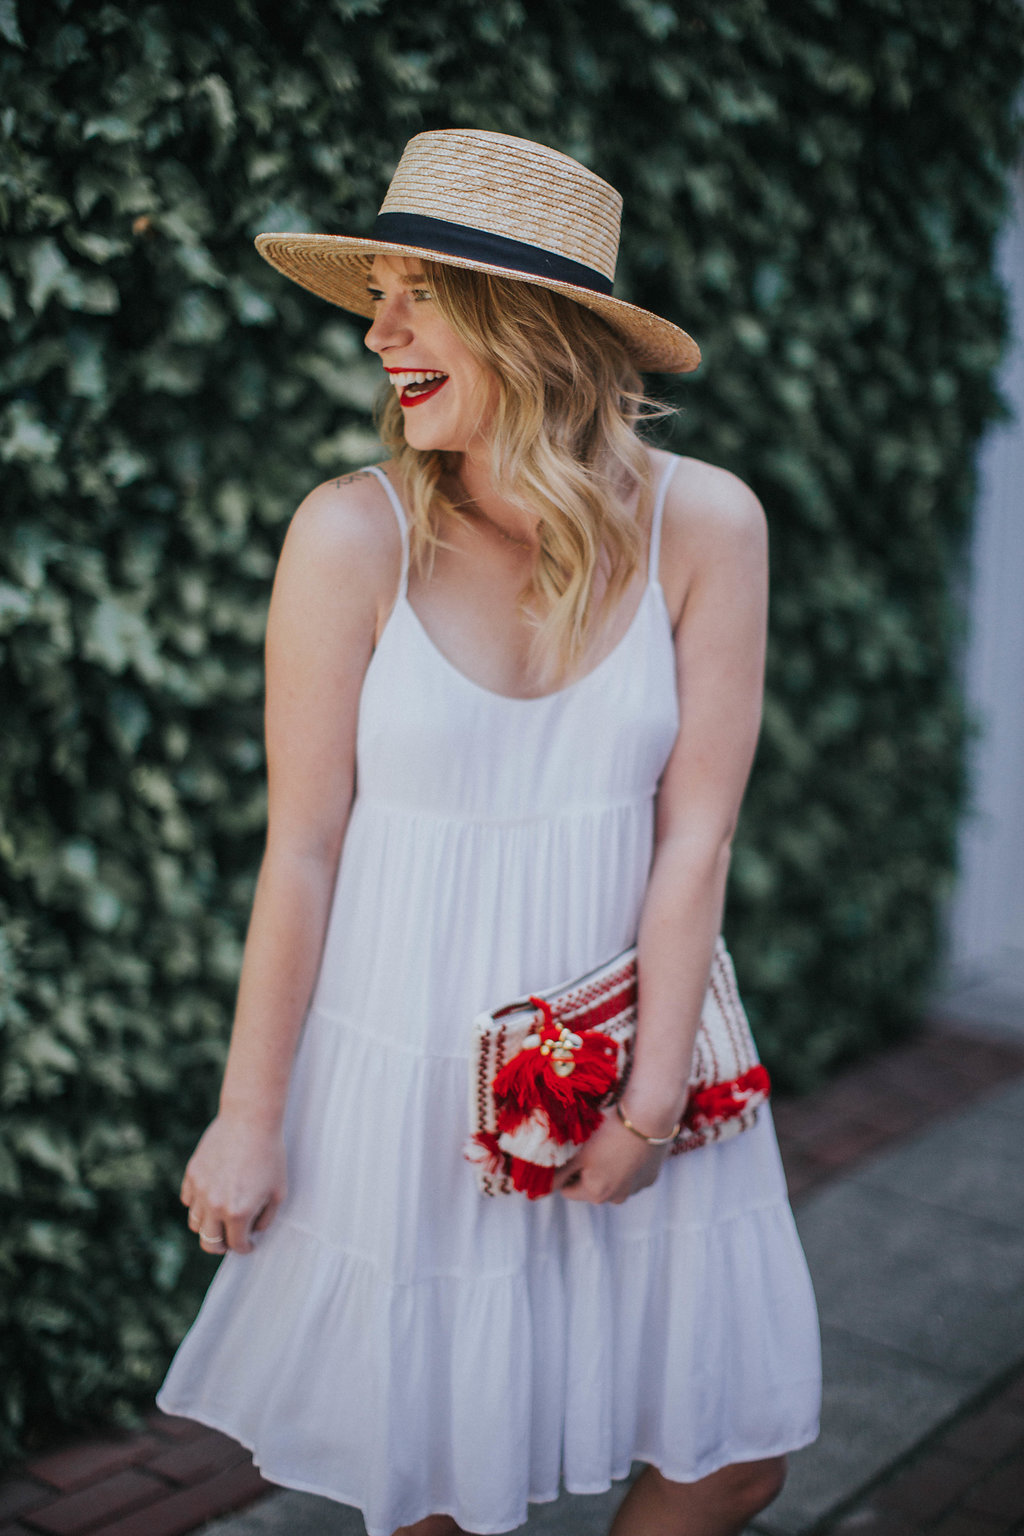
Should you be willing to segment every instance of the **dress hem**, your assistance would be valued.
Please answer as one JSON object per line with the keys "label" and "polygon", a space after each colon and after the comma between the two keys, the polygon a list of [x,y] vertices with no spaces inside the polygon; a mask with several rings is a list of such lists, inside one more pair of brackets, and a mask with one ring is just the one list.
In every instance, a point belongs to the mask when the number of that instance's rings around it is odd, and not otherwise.
{"label": "dress hem", "polygon": [[[272,1472],[260,1459],[255,1446],[229,1426],[226,1420],[208,1412],[171,1406],[162,1392],[154,1399],[160,1411],[172,1417],[184,1417],[226,1435],[252,1454],[253,1464],[266,1481],[281,1489],[325,1498],[358,1511],[363,1517],[367,1536],[392,1536],[395,1530],[433,1515],[454,1519],[469,1536],[505,1536],[525,1523],[529,1515],[529,1505],[555,1503],[562,1491],[528,1494],[523,1515],[511,1523],[469,1526],[464,1524],[457,1510],[449,1508],[431,1508],[410,1516],[403,1515],[396,1526],[370,1526],[360,1501],[290,1475]],[[817,1422],[812,1430],[787,1443],[746,1453],[736,1452],[716,1458],[696,1472],[671,1473],[659,1463],[665,1459],[636,1450],[625,1472],[613,1471],[603,1483],[587,1486],[564,1480],[564,1491],[571,1496],[594,1496],[609,1492],[615,1482],[626,1481],[635,1463],[653,1466],[669,1481],[686,1484],[697,1482],[727,1466],[790,1454],[811,1444],[818,1438],[819,1426]]]}

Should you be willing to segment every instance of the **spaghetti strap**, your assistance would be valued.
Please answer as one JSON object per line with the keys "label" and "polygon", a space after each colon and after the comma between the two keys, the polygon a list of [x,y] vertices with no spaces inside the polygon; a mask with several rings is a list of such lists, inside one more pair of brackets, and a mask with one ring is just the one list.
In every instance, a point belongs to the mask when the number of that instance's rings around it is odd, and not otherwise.
{"label": "spaghetti strap", "polygon": [[376,477],[382,485],[385,491],[397,518],[400,533],[402,549],[401,573],[398,594],[399,600],[406,596],[409,570],[409,538],[407,518],[401,503],[388,476],[379,466],[369,465],[364,467],[364,471]]}
{"label": "spaghetti strap", "polygon": [[672,455],[664,470],[659,485],[652,518],[649,557],[649,585],[659,585],[659,561],[662,523],[667,490],[679,462],[678,456]]}

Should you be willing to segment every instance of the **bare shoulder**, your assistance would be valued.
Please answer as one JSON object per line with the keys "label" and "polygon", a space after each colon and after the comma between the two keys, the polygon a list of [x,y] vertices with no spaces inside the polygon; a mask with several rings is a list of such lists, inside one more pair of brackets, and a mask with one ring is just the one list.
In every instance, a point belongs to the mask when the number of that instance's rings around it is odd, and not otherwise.
{"label": "bare shoulder", "polygon": [[[668,606],[674,617],[679,616],[689,591],[710,573],[727,579],[731,572],[737,581],[764,580],[767,567],[767,526],[763,507],[753,490],[731,471],[695,458],[679,457],[667,489],[663,524],[660,572]],[[670,457],[659,452],[656,475]]]}
{"label": "bare shoulder", "polygon": [[[681,456],[675,459],[676,466],[668,487],[665,510],[665,526],[688,529],[695,536],[699,531],[714,538],[716,532],[725,539],[750,537],[763,534],[765,526],[764,512],[760,502],[751,488],[731,471],[696,458]],[[658,467],[669,462],[671,455],[657,451]]]}
{"label": "bare shoulder", "polygon": [[398,577],[401,558],[401,541],[395,515],[376,476],[364,469],[322,483],[309,492],[297,509],[289,527],[286,544],[292,544],[295,556],[314,562],[342,563],[348,570],[355,563],[362,579]]}
{"label": "bare shoulder", "polygon": [[401,538],[395,514],[377,477],[364,470],[319,484],[306,496],[293,515],[282,550],[271,609],[305,609],[306,617],[333,630],[355,619],[362,629],[370,623],[374,643],[395,600],[401,569]]}

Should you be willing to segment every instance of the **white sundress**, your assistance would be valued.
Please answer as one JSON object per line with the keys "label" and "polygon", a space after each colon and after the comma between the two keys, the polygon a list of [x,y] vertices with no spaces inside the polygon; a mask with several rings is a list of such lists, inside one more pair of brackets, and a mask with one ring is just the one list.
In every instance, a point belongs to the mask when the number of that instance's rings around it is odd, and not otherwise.
{"label": "white sundress", "polygon": [[286,1120],[291,1193],[252,1255],[226,1255],[157,1399],[161,1408],[223,1430],[250,1448],[267,1479],[359,1507],[370,1536],[384,1536],[431,1513],[449,1513],[469,1533],[507,1532],[527,1519],[527,1502],[604,1490],[640,1459],[677,1481],[694,1481],[728,1463],[782,1454],[815,1438],[820,1390],[818,1329],[812,1289],[791,1214],[769,1112],[739,1138],[666,1161],[655,1184],[618,1206],[482,1195],[461,1150],[467,1133],[470,1023],[481,1009],[582,973],[634,941],[652,856],[654,794],[679,726],[673,640],[658,574],[659,533],[672,459],[657,490],[647,586],[626,635],[594,670],[557,692],[531,700],[502,696],[466,678],[433,644],[407,599],[407,521],[386,475],[374,470],[397,515],[404,549],[400,593],[366,674],[359,707],[355,796],[336,882],[321,968],[295,1062]]}

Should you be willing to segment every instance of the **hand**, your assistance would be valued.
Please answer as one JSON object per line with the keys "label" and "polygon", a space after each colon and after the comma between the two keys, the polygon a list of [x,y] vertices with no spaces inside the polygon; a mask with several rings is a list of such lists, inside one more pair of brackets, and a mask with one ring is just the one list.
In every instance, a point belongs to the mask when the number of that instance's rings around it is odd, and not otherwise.
{"label": "hand", "polygon": [[181,1187],[180,1200],[189,1208],[188,1225],[199,1237],[203,1251],[216,1254],[231,1250],[244,1254],[253,1250],[252,1234],[268,1228],[286,1194],[286,1159],[282,1134],[220,1115],[213,1120],[201,1138],[187,1166]]}
{"label": "hand", "polygon": [[623,1126],[615,1113],[606,1113],[601,1125],[566,1165],[556,1173],[553,1190],[568,1199],[594,1203],[621,1204],[631,1195],[655,1182],[670,1147],[651,1147]]}

